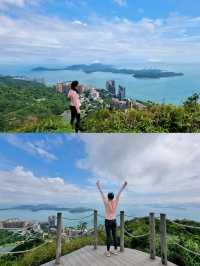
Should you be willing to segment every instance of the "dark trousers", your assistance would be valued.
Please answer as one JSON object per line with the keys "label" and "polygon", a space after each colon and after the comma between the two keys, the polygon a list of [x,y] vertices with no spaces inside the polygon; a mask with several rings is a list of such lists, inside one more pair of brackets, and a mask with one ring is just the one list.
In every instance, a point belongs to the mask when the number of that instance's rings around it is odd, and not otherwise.
{"label": "dark trousers", "polygon": [[114,244],[115,249],[117,249],[117,224],[116,220],[105,220],[106,237],[107,247],[107,251],[110,251],[111,241],[111,234],[112,232],[112,236]]}
{"label": "dark trousers", "polygon": [[[75,106],[70,106],[71,114],[71,122],[70,122],[73,128],[74,124],[74,121],[75,123],[75,130],[77,134],[80,129],[80,115],[77,111]],[[76,123],[75,121],[76,120]]]}

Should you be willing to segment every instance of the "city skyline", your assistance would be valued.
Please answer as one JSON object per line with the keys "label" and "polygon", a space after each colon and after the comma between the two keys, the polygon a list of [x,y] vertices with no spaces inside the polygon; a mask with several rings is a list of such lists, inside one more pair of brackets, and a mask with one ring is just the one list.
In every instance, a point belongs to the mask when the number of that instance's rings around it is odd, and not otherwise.
{"label": "city skyline", "polygon": [[138,1],[124,0],[110,0],[106,1],[82,0],[63,0],[59,1],[51,0],[44,1],[40,0],[2,0],[0,4],[0,35],[1,41],[0,46],[1,66],[10,65],[29,65],[65,65],[79,63],[86,63],[99,62],[120,65],[132,65],[136,62],[147,62],[151,63],[156,62],[167,63],[172,62],[198,63],[200,59],[200,48],[199,44],[200,32],[200,13],[199,15],[200,4],[198,0],[194,0],[192,5],[186,0],[179,1],[165,0],[155,0],[153,5],[147,0]]}
{"label": "city skyline", "polygon": [[0,135],[0,179],[1,185],[0,189],[1,205],[7,205],[47,203],[60,205],[69,204],[72,206],[85,205],[93,207],[101,203],[101,199],[95,184],[98,179],[101,180],[105,192],[114,191],[115,193],[126,179],[129,184],[127,190],[123,196],[122,203],[128,205],[133,204],[156,204],[160,203],[165,204],[171,204],[200,203],[199,190],[199,176],[200,168],[199,163],[200,153],[198,148],[200,139],[198,135],[120,135],[101,135],[101,139],[96,135],[85,135],[77,137],[61,135],[40,135],[36,134],[24,135]]}

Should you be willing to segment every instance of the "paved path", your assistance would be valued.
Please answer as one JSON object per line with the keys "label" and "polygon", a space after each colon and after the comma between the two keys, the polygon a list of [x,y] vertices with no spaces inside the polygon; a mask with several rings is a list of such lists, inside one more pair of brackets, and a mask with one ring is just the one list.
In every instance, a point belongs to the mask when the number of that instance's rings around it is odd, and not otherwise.
{"label": "paved path", "polygon": [[62,115],[61,113],[61,117],[63,117],[66,122],[69,123],[70,123],[71,117],[71,112],[68,110],[66,110]]}
{"label": "paved path", "polygon": [[[130,249],[125,249],[125,252],[120,254],[121,255],[113,255],[109,258],[107,258],[104,254],[106,249],[107,248],[103,246],[99,246],[97,250],[94,250],[92,246],[87,246],[83,248],[65,256],[61,258],[61,266],[162,266],[160,258],[156,258],[156,260],[150,260],[148,254],[136,250]],[[42,266],[53,266],[55,265],[54,260],[53,262],[47,263]],[[176,265],[172,263],[168,263],[168,266],[174,266]]]}

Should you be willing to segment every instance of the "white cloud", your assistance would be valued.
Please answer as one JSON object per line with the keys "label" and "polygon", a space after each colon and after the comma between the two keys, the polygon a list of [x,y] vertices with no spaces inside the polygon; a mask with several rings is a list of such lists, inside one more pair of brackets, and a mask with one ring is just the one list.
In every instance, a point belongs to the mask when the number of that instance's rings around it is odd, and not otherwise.
{"label": "white cloud", "polygon": [[[72,205],[74,206],[88,203],[93,192],[86,189],[82,189],[75,185],[66,182],[63,178],[59,177],[54,178],[48,177],[43,177],[37,176],[32,172],[25,169],[21,166],[18,166],[11,170],[0,170],[0,181],[1,185],[0,188],[0,192],[1,204],[11,204],[9,205],[18,204],[29,204],[48,203],[59,204],[62,206],[67,203],[67,206]],[[81,196],[84,194],[84,197]]]}
{"label": "white cloud", "polygon": [[103,181],[106,181],[107,187],[109,183],[110,186],[121,183],[126,179],[129,184],[129,192],[131,197],[137,201],[136,192],[145,197],[147,201],[160,202],[200,202],[199,190],[200,184],[200,151],[199,147],[200,139],[199,135],[125,135],[110,135],[92,136],[88,135],[81,137],[86,146],[87,157],[78,162],[78,167],[92,171],[96,179],[98,178]]}
{"label": "white cloud", "polygon": [[[41,141],[40,142],[36,141],[31,142],[23,139],[23,140],[19,137],[16,135],[6,135],[5,138],[6,141],[12,145],[31,154],[35,156],[38,156],[44,158],[45,160],[52,161],[58,160],[58,159],[53,153],[48,151],[49,147],[50,148],[49,142],[44,139]],[[56,142],[57,144],[59,140],[56,136],[55,139],[56,140],[52,142],[50,142],[52,146]]]}
{"label": "white cloud", "polygon": [[[200,140],[200,136],[191,134],[185,135],[163,135],[116,134],[100,135],[80,135],[79,140],[84,143],[85,149],[85,153],[83,158],[77,158],[77,168],[87,171],[88,177],[84,182],[80,181],[80,185],[69,183],[62,177],[39,176],[21,166],[16,167],[9,163],[3,162],[7,167],[1,167],[0,174],[0,192],[1,204],[17,204],[25,202],[30,203],[53,203],[63,204],[65,203],[77,205],[84,204],[95,207],[101,199],[95,185],[98,178],[101,182],[105,192],[112,191],[116,192],[121,185],[126,179],[128,182],[128,187],[123,196],[122,203],[128,205],[132,204],[159,203],[177,203],[181,204],[188,203],[200,203],[199,189],[200,185],[200,151],[199,146]],[[31,142],[43,149],[45,146],[48,151],[51,146],[54,138],[46,139],[36,142]],[[54,136],[56,140],[52,145],[62,145],[65,138],[58,139]],[[35,149],[28,151],[35,154]],[[90,181],[90,186],[84,184]],[[70,138],[73,143],[75,137]],[[15,145],[16,141],[10,141]]]}
{"label": "white cloud", "polygon": [[51,17],[39,15],[27,11],[23,16],[19,16],[15,18],[5,15],[0,15],[0,50],[1,64],[22,64],[26,62],[30,64],[67,64],[83,62],[91,62],[98,58],[101,62],[110,63],[132,62],[136,60],[147,60],[150,58],[159,58],[160,61],[167,62],[200,62],[200,34],[199,30],[200,26],[200,21],[198,17],[194,18],[177,16],[173,15],[166,19],[154,19],[144,18],[136,22],[125,19],[120,19],[108,20],[96,17],[90,18],[87,22],[78,20],[72,21],[59,19],[55,17]]}
{"label": "white cloud", "polygon": [[127,0],[114,0],[115,4],[116,3],[120,6],[126,6],[127,4]]}
{"label": "white cloud", "polygon": [[0,3],[0,9],[4,10],[7,9],[5,10],[9,9],[9,8],[14,6],[15,7],[23,8],[24,7],[27,5],[34,5],[38,4],[41,0],[1,0]]}
{"label": "white cloud", "polygon": [[72,8],[76,7],[85,6],[87,5],[87,2],[83,0],[65,0],[65,2],[66,6]]}
{"label": "white cloud", "polygon": [[84,23],[78,20],[74,20],[76,21],[73,21],[73,23],[81,26],[87,26],[87,23]]}

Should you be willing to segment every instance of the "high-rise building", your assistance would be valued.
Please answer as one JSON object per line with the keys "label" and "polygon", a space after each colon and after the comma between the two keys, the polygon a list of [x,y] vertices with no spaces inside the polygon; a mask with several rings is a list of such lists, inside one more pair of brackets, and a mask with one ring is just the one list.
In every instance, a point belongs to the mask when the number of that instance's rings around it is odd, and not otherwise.
{"label": "high-rise building", "polygon": [[110,80],[106,82],[106,88],[113,97],[117,96],[116,95],[116,91],[115,82],[114,80]]}
{"label": "high-rise building", "polygon": [[70,88],[70,84],[67,84],[63,82],[59,83],[57,83],[56,86],[56,91],[60,93],[68,94]]}
{"label": "high-rise building", "polygon": [[54,216],[49,216],[48,219],[49,228],[56,228],[56,216],[52,215]]}
{"label": "high-rise building", "polygon": [[126,88],[121,86],[120,84],[119,87],[118,96],[119,100],[123,100],[126,99]]}
{"label": "high-rise building", "polygon": [[[56,91],[60,93],[62,93],[68,95],[69,91],[71,87],[71,83],[62,82],[58,82],[55,87]],[[85,90],[86,89],[85,86],[81,85],[80,85],[77,88],[78,91],[81,95]]]}
{"label": "high-rise building", "polygon": [[32,226],[32,224],[31,224],[27,221],[22,220],[15,218],[17,219],[13,218],[15,219],[8,219],[2,222],[3,228],[10,228],[8,229],[17,228],[24,228],[30,226]]}

